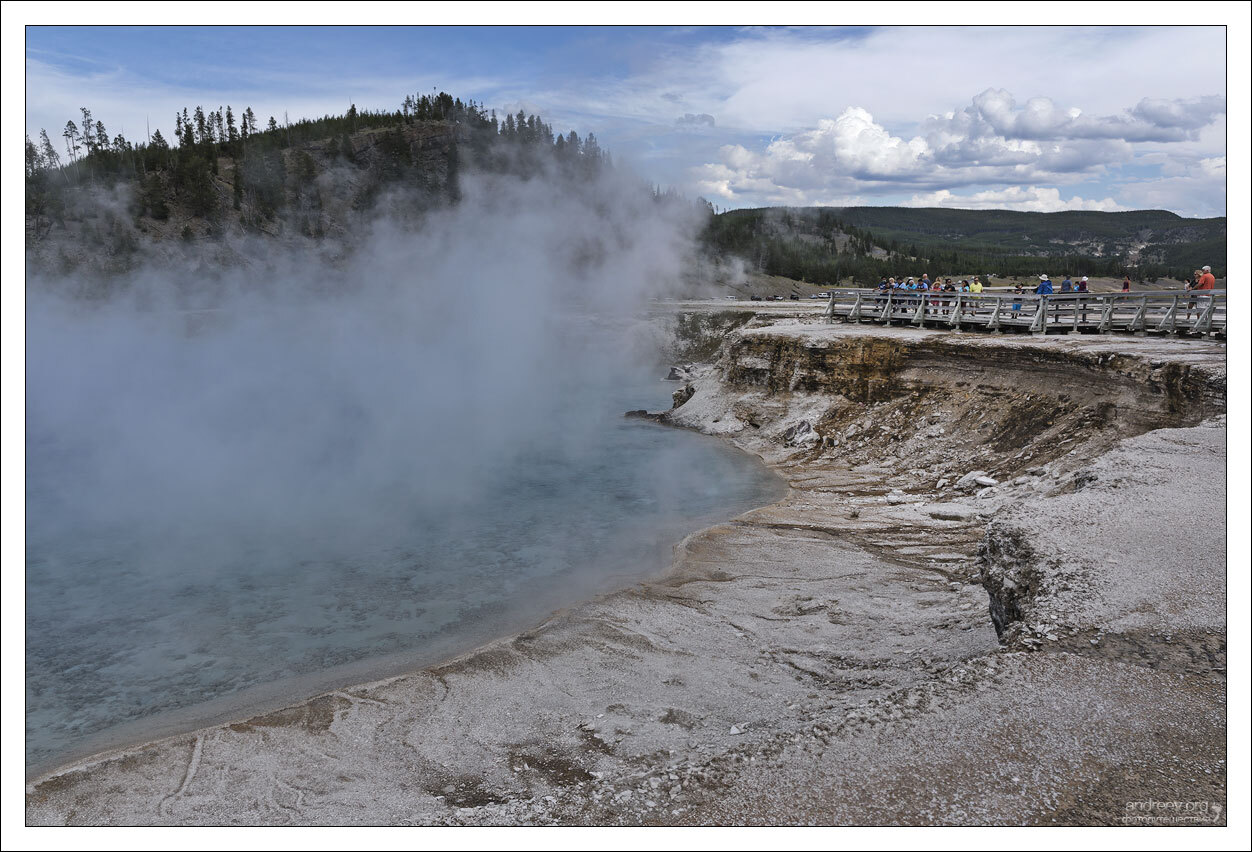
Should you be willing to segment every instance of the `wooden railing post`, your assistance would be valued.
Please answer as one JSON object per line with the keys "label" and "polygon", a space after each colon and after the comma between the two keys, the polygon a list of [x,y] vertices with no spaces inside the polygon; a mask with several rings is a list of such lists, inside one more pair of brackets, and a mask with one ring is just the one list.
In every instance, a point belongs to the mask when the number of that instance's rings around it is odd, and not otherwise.
{"label": "wooden railing post", "polygon": [[1143,336],[1146,326],[1147,294],[1145,293],[1140,298],[1139,306],[1127,329],[1137,336]]}
{"label": "wooden railing post", "polygon": [[962,310],[963,293],[958,292],[954,303],[949,321],[949,325],[959,330],[960,328],[960,321]]}
{"label": "wooden railing post", "polygon": [[1040,295],[1037,309],[1030,328],[1031,334],[1046,334],[1047,318],[1046,314],[1048,298],[1047,295]]}
{"label": "wooden railing post", "polygon": [[927,296],[924,295],[919,298],[919,304],[912,320],[913,324],[920,326],[924,325],[927,299]]}
{"label": "wooden railing post", "polygon": [[1000,321],[1000,316],[1002,304],[1002,297],[998,295],[994,295],[995,306],[990,318],[984,327],[998,334],[1002,332]]}
{"label": "wooden railing post", "polygon": [[1165,315],[1157,326],[1157,331],[1166,331],[1173,334],[1177,334],[1176,321],[1177,311],[1179,302],[1179,298],[1176,294],[1172,300],[1171,304]]}
{"label": "wooden railing post", "polygon": [[1101,296],[1100,298],[1104,306],[1101,315],[1101,319],[1097,330],[1101,333],[1109,333],[1112,329],[1112,323],[1113,313],[1116,301],[1116,297],[1112,296]]}
{"label": "wooden railing post", "polygon": [[1216,303],[1215,297],[1211,296],[1207,300],[1207,304],[1204,306],[1191,329],[1193,333],[1207,334],[1211,333]]}

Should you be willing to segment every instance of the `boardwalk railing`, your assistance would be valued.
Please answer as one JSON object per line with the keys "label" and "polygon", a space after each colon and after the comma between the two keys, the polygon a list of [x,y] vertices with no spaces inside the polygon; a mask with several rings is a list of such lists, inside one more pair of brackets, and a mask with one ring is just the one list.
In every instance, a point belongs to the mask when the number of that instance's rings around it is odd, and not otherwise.
{"label": "boardwalk railing", "polygon": [[1002,332],[1007,329],[1019,329],[1042,335],[1050,331],[1066,333],[1078,331],[1225,335],[1226,325],[1226,291],[1166,291],[1131,293],[1071,293],[1050,295],[916,291],[834,290],[824,315],[828,321],[902,323],[923,326]]}

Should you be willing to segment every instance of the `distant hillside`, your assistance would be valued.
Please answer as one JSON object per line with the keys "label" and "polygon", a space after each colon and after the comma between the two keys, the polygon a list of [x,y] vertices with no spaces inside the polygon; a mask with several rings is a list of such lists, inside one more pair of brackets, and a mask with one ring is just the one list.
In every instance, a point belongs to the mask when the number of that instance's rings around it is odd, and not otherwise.
{"label": "distant hillside", "polygon": [[924,208],[839,207],[837,215],[850,225],[870,230],[881,237],[932,249],[958,244],[962,249],[1042,257],[1074,256],[1089,257],[1120,257],[1130,265],[1161,265],[1192,268],[1206,264],[1225,268],[1226,218],[1186,219],[1168,211],[1152,210],[1117,212],[1074,211],[1037,213],[997,210],[984,211]]}
{"label": "distant hillside", "polygon": [[704,234],[706,246],[715,254],[739,256],[755,271],[817,282],[832,282],[849,277],[866,282],[885,275],[916,274],[971,275],[975,274],[1026,275],[1041,273],[1117,276],[1128,274],[1135,279],[1188,278],[1193,270],[1208,263],[1219,277],[1226,275],[1226,218],[1188,219],[1166,211],[1028,213],[997,210],[986,211],[895,207],[849,207],[841,208],[773,208],[734,210],[712,217]]}

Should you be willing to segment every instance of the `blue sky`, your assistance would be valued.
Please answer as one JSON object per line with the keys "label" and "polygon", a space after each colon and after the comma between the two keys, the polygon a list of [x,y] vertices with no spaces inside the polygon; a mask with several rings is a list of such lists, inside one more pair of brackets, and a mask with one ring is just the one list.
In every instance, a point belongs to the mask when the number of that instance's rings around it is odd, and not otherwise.
{"label": "blue sky", "polygon": [[142,140],[146,121],[170,137],[174,112],[184,107],[251,106],[261,119],[342,113],[352,101],[360,108],[396,109],[406,94],[441,89],[500,111],[538,112],[559,131],[593,132],[613,154],[651,181],[707,198],[721,208],[778,204],[893,204],[1038,210],[1166,208],[1184,215],[1226,215],[1226,34],[1221,27],[471,27],[315,27],[28,27],[25,40],[26,130],[33,136],[43,127],[58,144],[62,127],[86,105],[111,133]]}

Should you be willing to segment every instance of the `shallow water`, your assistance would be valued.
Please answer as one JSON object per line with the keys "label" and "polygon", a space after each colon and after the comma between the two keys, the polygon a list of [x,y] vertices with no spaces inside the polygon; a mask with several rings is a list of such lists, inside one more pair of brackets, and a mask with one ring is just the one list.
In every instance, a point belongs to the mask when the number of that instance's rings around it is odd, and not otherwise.
{"label": "shallow water", "polygon": [[[409,491],[384,478],[348,488],[341,513],[321,502],[290,507],[299,524],[277,511],[253,524],[223,524],[220,506],[197,507],[192,487],[164,495],[177,506],[165,512],[146,502],[142,521],[127,513],[89,515],[65,506],[85,453],[27,420],[26,765],[43,767],[113,743],[116,736],[142,740],[158,730],[158,720],[177,717],[183,729],[208,720],[210,709],[233,696],[302,697],[320,689],[418,665],[533,624],[555,608],[651,575],[667,566],[673,544],[691,531],[777,498],[784,486],[756,460],[707,437],[620,417],[626,409],[666,409],[674,384],[635,373],[589,398],[574,392],[553,395],[567,411],[552,411],[549,430],[532,430],[509,452],[483,452],[485,470],[473,469],[474,489],[435,479]],[[566,435],[560,424],[576,408],[583,409],[578,430]]]}

